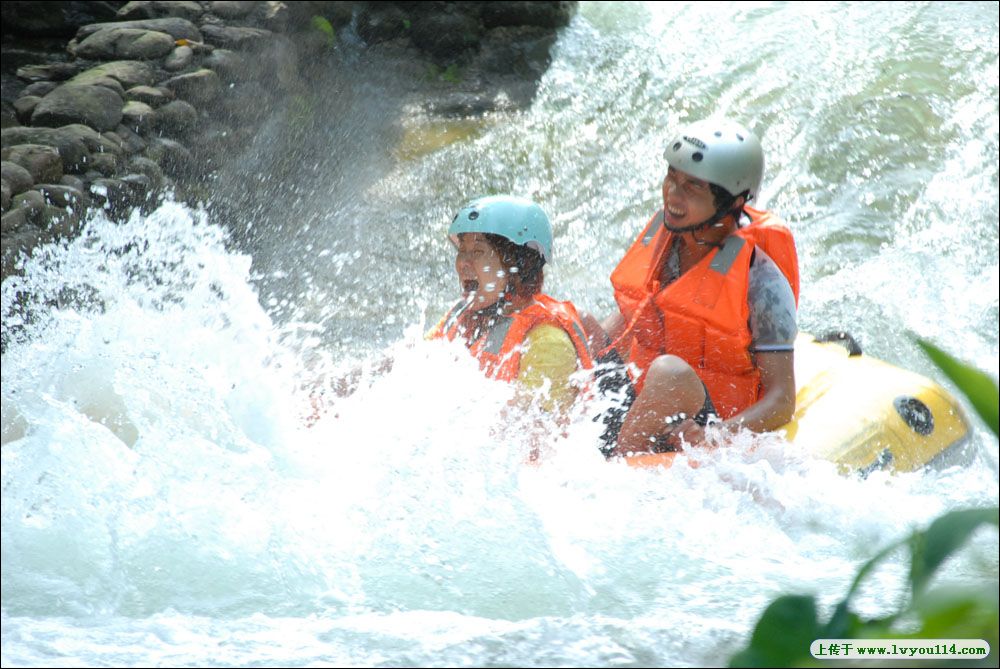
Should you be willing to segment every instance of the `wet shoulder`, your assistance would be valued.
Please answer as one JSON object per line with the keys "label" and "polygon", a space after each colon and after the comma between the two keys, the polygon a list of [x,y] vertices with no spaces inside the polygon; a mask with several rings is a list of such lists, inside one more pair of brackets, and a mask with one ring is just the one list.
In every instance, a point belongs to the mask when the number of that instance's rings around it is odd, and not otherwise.
{"label": "wet shoulder", "polygon": [[753,341],[752,349],[758,351],[783,351],[792,350],[797,333],[796,306],[794,294],[788,281],[775,262],[762,249],[756,248],[754,260],[749,272],[748,301],[750,312],[749,324]]}

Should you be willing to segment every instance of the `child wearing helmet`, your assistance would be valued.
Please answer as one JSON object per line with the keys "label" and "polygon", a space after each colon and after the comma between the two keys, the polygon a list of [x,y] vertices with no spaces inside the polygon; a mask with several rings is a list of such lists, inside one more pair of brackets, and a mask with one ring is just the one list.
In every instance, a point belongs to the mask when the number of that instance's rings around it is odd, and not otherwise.
{"label": "child wearing helmet", "polygon": [[548,217],[538,205],[526,199],[504,195],[477,198],[465,205],[455,216],[449,229],[449,236],[456,248],[455,268],[463,296],[429,334],[429,338],[444,338],[463,342],[489,377],[517,383],[520,389],[530,391],[548,386],[550,399],[543,406],[565,408],[575,396],[576,389],[570,377],[580,369],[590,369],[592,363],[580,317],[571,303],[557,301],[543,293],[544,265],[552,258],[552,231]]}
{"label": "child wearing helmet", "polygon": [[682,441],[696,444],[704,438],[703,427],[711,420],[720,420],[723,427],[767,431],[790,421],[795,405],[793,362],[798,283],[797,257],[791,233],[773,214],[746,206],[758,194],[763,172],[763,156],[759,140],[743,126],[721,118],[689,124],[668,143],[664,156],[669,164],[662,188],[663,208],[653,216],[611,276],[619,311],[597,327],[592,318],[587,324],[599,361],[627,361],[637,373],[618,372],[600,380],[599,387],[626,387],[626,400],[621,408],[606,415],[605,452],[614,455],[653,450],[676,450]]}

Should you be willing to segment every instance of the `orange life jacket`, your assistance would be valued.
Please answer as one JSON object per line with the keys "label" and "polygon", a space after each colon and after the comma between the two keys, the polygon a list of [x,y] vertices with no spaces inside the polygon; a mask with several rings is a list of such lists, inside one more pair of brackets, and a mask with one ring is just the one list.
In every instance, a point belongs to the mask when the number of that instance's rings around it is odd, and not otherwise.
{"label": "orange life jacket", "polygon": [[636,380],[636,392],[641,391],[645,372],[656,357],[662,354],[676,355],[686,361],[704,382],[717,412],[723,419],[737,414],[759,400],[760,374],[751,357],[748,301],[749,269],[754,249],[758,247],[774,260],[788,281],[798,303],[799,281],[797,256],[791,231],[773,214],[746,207],[751,223],[737,230],[675,281],[664,287],[660,284],[661,268],[675,235],[664,227],[662,210],[653,216],[611,276],[617,302],[627,325],[624,333],[615,344],[626,359],[637,366],[641,373]]}
{"label": "orange life jacket", "polygon": [[[534,295],[534,303],[511,315],[499,315],[493,327],[478,338],[470,347],[471,354],[479,360],[481,367],[489,377],[509,382],[515,380],[519,375],[522,346],[527,335],[534,327],[543,324],[555,325],[567,333],[574,345],[580,366],[584,369],[592,369],[593,363],[586,344],[586,337],[578,314],[571,302],[561,302],[541,293]],[[464,336],[462,318],[469,305],[464,301],[455,305],[444,318],[430,333],[429,338],[446,337],[450,340]]]}

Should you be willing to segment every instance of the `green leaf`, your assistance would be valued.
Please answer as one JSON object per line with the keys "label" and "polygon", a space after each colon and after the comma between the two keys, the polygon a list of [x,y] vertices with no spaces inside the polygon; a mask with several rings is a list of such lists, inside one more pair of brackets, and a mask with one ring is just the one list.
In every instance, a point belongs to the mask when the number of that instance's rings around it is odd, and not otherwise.
{"label": "green leaf", "polygon": [[847,593],[842,603],[846,605],[853,596],[863,580],[874,568],[875,566],[889,555],[910,542],[911,538],[907,538],[896,542],[883,549],[861,567]]}
{"label": "green leaf", "polygon": [[837,638],[854,638],[859,636],[857,631],[864,623],[856,614],[849,609],[847,598],[839,603],[828,622],[820,631],[816,638],[836,639]]}
{"label": "green leaf", "polygon": [[953,553],[962,546],[977,528],[985,524],[1000,526],[1000,508],[969,509],[950,512],[936,519],[925,532],[915,534],[911,545],[912,555],[910,578],[912,592],[915,596],[922,591],[941,564]]}
{"label": "green leaf", "polygon": [[327,39],[327,46],[334,46],[336,40],[336,36],[334,28],[326,18],[318,15],[312,17],[311,22],[311,26],[325,35]]}
{"label": "green leaf", "polygon": [[810,659],[810,645],[815,639],[820,638],[815,599],[811,596],[792,595],[779,597],[767,607],[754,630],[749,647],[734,656],[730,663],[730,667],[791,667]]}
{"label": "green leaf", "polygon": [[901,634],[894,638],[979,638],[987,640],[994,649],[997,632],[997,624],[1000,617],[1000,604],[996,580],[991,587],[962,589],[955,587],[940,588],[919,597],[911,608],[921,620],[921,628],[913,634]]}
{"label": "green leaf", "polygon": [[403,19],[403,23],[404,29],[408,30],[411,28],[412,24],[410,20],[408,19]]}
{"label": "green leaf", "polygon": [[995,382],[987,374],[958,360],[924,339],[917,339],[918,344],[932,360],[961,391],[969,400],[976,411],[996,435],[1000,436],[1000,390]]}

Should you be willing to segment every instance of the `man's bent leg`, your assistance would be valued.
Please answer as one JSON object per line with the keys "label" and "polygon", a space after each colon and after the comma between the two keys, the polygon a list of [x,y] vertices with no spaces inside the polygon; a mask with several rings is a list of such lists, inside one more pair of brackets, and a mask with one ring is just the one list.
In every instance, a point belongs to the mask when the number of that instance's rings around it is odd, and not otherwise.
{"label": "man's bent leg", "polygon": [[674,420],[681,414],[688,418],[696,416],[706,404],[707,397],[704,385],[692,368],[680,358],[672,355],[663,355],[655,359],[649,367],[643,388],[625,417],[614,454],[621,455],[631,452],[648,452],[652,449],[658,437],[668,431],[668,421]]}

